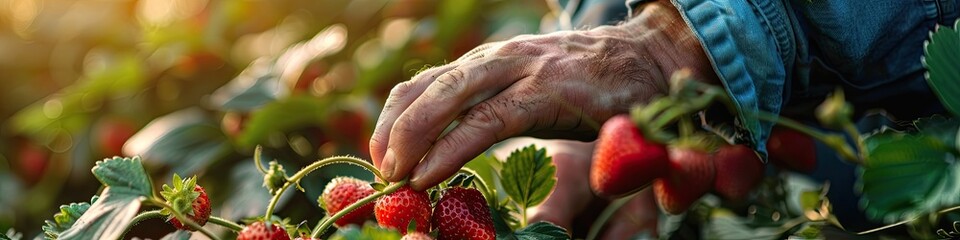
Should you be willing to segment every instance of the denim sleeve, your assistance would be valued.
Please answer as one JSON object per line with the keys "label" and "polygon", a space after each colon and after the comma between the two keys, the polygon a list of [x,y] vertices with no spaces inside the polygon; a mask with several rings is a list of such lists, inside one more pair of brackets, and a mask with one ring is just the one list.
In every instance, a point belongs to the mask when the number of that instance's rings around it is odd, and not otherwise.
{"label": "denim sleeve", "polygon": [[[778,115],[784,102],[784,94],[796,54],[796,45],[793,27],[794,21],[789,13],[789,6],[776,1],[718,0],[672,0],[675,7],[700,41],[719,78],[734,101],[738,111],[738,138],[754,145],[761,154],[765,155],[765,141],[769,136],[773,123],[759,120],[757,114],[760,110]],[[633,9],[645,0],[627,0],[628,9]]]}

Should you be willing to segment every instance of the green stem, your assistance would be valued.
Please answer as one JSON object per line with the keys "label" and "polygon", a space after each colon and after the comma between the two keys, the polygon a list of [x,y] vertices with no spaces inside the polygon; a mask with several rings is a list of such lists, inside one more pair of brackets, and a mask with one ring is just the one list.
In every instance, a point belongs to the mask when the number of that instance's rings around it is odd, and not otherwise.
{"label": "green stem", "polygon": [[755,115],[761,120],[775,123],[789,128],[795,130],[812,137],[824,143],[829,147],[835,150],[844,160],[861,166],[864,163],[854,153],[851,146],[846,141],[843,137],[837,134],[826,134],[815,130],[805,125],[788,118],[783,118],[777,115],[772,114],[761,111]]}
{"label": "green stem", "polygon": [[408,181],[406,179],[399,182],[393,183],[382,190],[384,191],[377,192],[359,200],[348,206],[342,209],[338,212],[330,217],[325,219],[321,221],[318,228],[312,234],[311,238],[317,238],[321,235],[337,220],[356,209],[364,205],[373,201],[382,196],[393,193],[402,187],[407,185]]}
{"label": "green stem", "polygon": [[590,228],[586,236],[586,240],[590,240],[597,239],[601,230],[606,223],[618,210],[630,200],[634,198],[638,194],[636,193],[615,200],[608,205],[600,214],[593,223]]}
{"label": "green stem", "polygon": [[256,166],[258,171],[265,175],[269,172],[263,167],[262,162],[261,156],[262,154],[262,147],[261,145],[257,145],[255,149],[254,158]]}
{"label": "green stem", "polygon": [[209,231],[187,217],[181,213],[177,212],[172,206],[168,204],[164,201],[160,199],[151,198],[146,200],[146,202],[162,207],[169,210],[174,216],[177,219],[182,223],[188,226],[192,229],[199,231],[205,235],[209,238],[215,240],[219,240],[219,238]]}
{"label": "green stem", "polygon": [[242,231],[243,227],[240,225],[232,221],[227,220],[219,217],[214,216],[210,216],[212,217],[209,217],[208,222],[222,226],[237,232]]}
{"label": "green stem", "polygon": [[521,223],[520,228],[522,228],[526,227],[528,223],[527,216],[527,208],[517,203],[518,205],[518,209],[520,210],[521,214],[520,225]]}
{"label": "green stem", "polygon": [[458,173],[462,173],[469,174],[475,177],[475,181],[478,185],[478,187],[482,190],[485,197],[487,201],[489,206],[496,206],[496,197],[495,192],[491,189],[489,187],[486,183],[474,170],[465,167],[458,170]]}
{"label": "green stem", "polygon": [[[287,179],[287,181],[274,195],[269,204],[264,217],[267,219],[271,218],[281,195],[291,186],[298,183],[300,180],[308,174],[318,169],[323,166],[336,163],[346,163],[358,165],[373,173],[379,179],[383,180],[381,173],[371,164],[361,159],[348,156],[334,156],[317,161],[305,167]],[[267,221],[268,226],[270,221]]]}
{"label": "green stem", "polygon": [[128,225],[124,229],[121,234],[118,238],[118,240],[123,239],[128,232],[135,226],[141,222],[148,219],[159,218],[164,216],[160,212],[160,210],[153,210],[151,211],[146,211],[141,213],[134,217]]}
{"label": "green stem", "polygon": [[845,132],[853,138],[856,144],[855,145],[857,149],[857,157],[862,161],[867,161],[867,152],[865,144],[861,135],[859,131],[854,124],[848,121],[843,124]]}

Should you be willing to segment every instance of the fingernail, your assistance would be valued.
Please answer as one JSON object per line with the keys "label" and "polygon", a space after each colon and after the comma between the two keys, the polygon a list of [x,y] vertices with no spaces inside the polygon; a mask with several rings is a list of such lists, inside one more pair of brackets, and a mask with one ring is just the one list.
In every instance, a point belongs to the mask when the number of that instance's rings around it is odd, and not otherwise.
{"label": "fingernail", "polygon": [[380,167],[381,173],[385,179],[391,179],[395,169],[394,162],[395,161],[394,156],[393,150],[388,148],[388,149],[384,157]]}

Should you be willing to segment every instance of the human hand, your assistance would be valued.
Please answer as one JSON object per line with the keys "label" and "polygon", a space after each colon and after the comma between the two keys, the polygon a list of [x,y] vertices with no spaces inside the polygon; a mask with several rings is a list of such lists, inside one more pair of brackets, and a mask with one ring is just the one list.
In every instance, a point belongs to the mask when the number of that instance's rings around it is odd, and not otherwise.
{"label": "human hand", "polygon": [[[498,141],[518,135],[588,139],[595,137],[598,123],[667,90],[666,76],[683,67],[692,68],[695,73],[712,72],[701,47],[671,5],[653,4],[628,23],[580,31],[566,31],[542,35],[520,36],[507,41],[482,45],[454,62],[427,70],[398,85],[391,91],[370,142],[371,157],[388,181],[398,181],[410,176],[413,189],[424,189],[435,185],[453,174],[468,161]],[[440,134],[455,120],[460,120],[445,136]]]}

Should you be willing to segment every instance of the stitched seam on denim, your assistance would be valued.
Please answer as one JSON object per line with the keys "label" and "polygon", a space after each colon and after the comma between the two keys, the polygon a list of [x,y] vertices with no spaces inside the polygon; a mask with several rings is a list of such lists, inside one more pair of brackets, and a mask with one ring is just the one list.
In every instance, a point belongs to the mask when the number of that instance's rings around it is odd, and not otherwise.
{"label": "stitched seam on denim", "polygon": [[760,0],[762,1],[751,0],[754,12],[756,13],[761,17],[759,19],[762,25],[766,26],[767,30],[774,38],[778,52],[783,62],[791,62],[795,55],[794,51],[791,31],[789,23],[785,21],[785,17],[781,11],[782,9],[775,5],[774,0]]}

